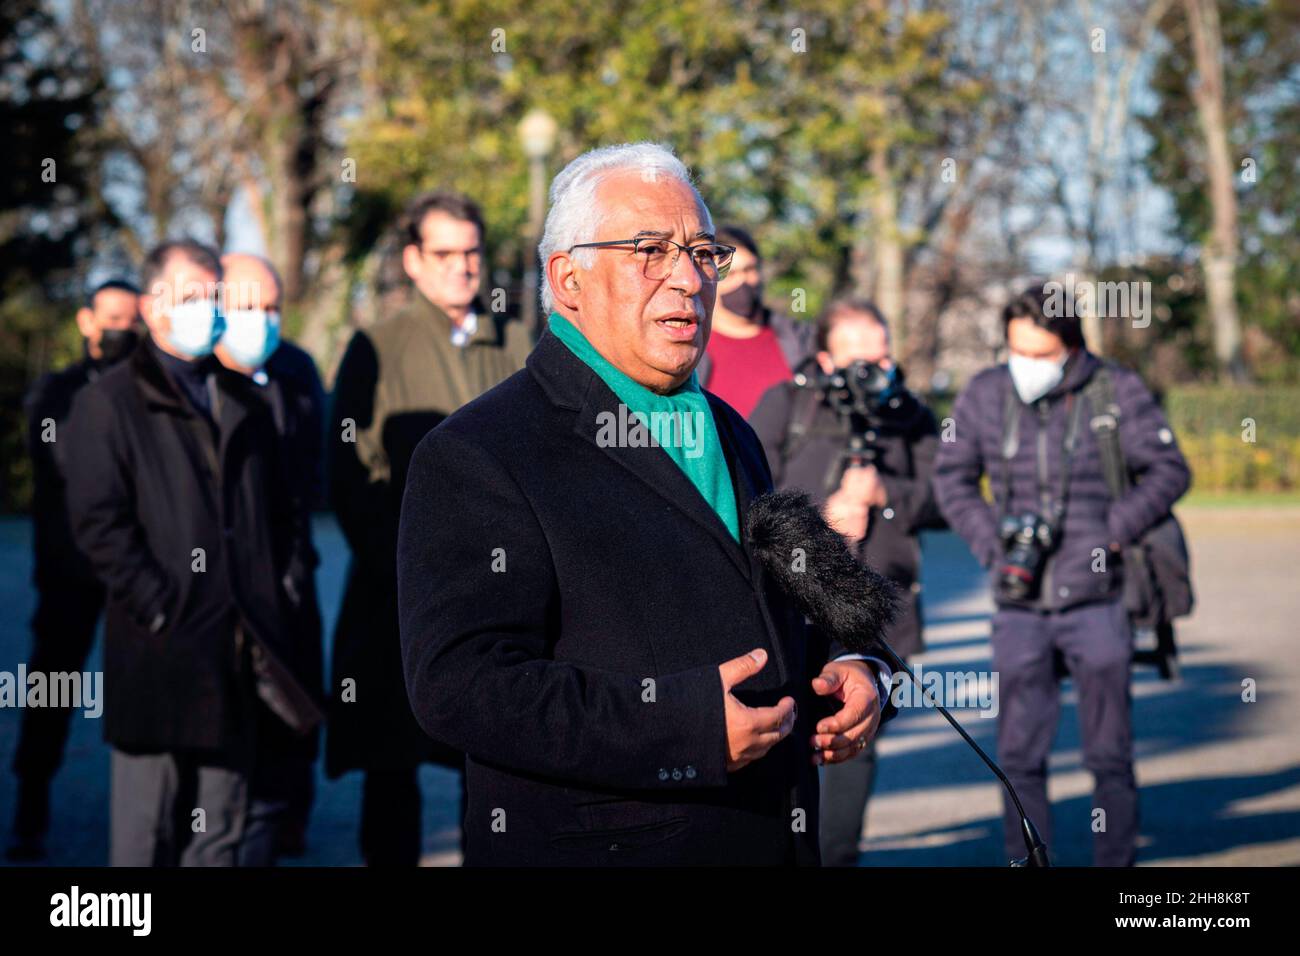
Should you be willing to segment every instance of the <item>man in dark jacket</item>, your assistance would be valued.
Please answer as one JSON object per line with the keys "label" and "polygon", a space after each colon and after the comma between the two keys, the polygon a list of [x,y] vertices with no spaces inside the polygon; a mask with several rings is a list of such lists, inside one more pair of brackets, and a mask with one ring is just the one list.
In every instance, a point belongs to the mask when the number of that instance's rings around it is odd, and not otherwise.
{"label": "man in dark jacket", "polygon": [[[1136,374],[1098,359],[1086,350],[1078,317],[1062,313],[1042,286],[1035,286],[1011,302],[1003,312],[1010,362],[981,372],[965,388],[954,407],[954,441],[941,443],[934,488],[943,514],[990,573],[998,608],[993,620],[993,661],[1000,685],[998,756],[1029,814],[1049,844],[1052,824],[1047,796],[1047,764],[1060,710],[1054,659],[1061,658],[1077,686],[1084,765],[1094,774],[1095,786],[1091,817],[1096,865],[1132,866],[1138,833],[1138,800],[1134,775],[1129,674],[1133,637],[1122,601],[1120,553],[1163,517],[1189,486],[1190,473],[1159,406]],[[1097,374],[1109,375],[1120,412],[1119,436],[1125,459],[1136,480],[1122,499],[1110,499],[1098,443],[1089,424],[1104,411],[1093,406],[1089,383]],[[1004,837],[1008,855],[1020,855],[1019,818],[1007,800]],[[987,475],[995,499],[992,505],[981,495],[980,480]]]}
{"label": "man in dark jacket", "polygon": [[[65,444],[58,443],[58,433],[66,428],[75,396],[112,366],[128,356],[138,341],[138,289],[123,280],[110,280],[97,287],[75,317],[84,342],[85,357],[66,368],[43,376],[33,387],[24,405],[28,424],[28,448],[33,467],[34,493],[32,513],[34,556],[33,582],[37,591],[37,607],[32,620],[33,650],[28,666],[30,673],[80,673],[87,661],[104,601],[103,589],[72,537],[67,514]],[[18,795],[9,858],[20,860],[38,859],[44,852],[44,839],[49,824],[49,784],[61,763],[72,711],[64,707],[24,708],[13,767],[18,780]]]}
{"label": "man in dark jacket", "polygon": [[[693,373],[707,339],[717,283],[731,250],[714,242],[710,218],[680,161],[659,145],[635,144],[596,150],[577,158],[556,177],[542,248],[548,328],[522,371],[446,420],[422,441],[411,463],[397,554],[402,646],[409,697],[424,730],[467,754],[466,864],[782,864],[817,861],[817,764],[862,752],[878,726],[884,691],[864,659],[831,660],[832,651],[811,644],[803,620],[764,572],[743,531],[750,501],[771,486],[761,447],[750,428],[725,403],[700,389]],[[630,414],[667,427],[652,433],[628,426]]]}
{"label": "man in dark jacket", "polygon": [[395,560],[398,518],[410,457],[421,438],[453,411],[521,368],[528,352],[528,334],[521,322],[477,307],[484,255],[484,231],[480,209],[464,196],[439,192],[419,196],[408,206],[403,225],[403,266],[413,285],[410,303],[395,315],[353,336],[338,371],[328,440],[331,501],[352,552],[348,583],[335,632],[325,766],[331,778],[353,769],[364,769],[360,841],[362,854],[368,865],[417,865],[421,847],[421,798],[418,783],[418,765],[429,760],[460,770],[464,759],[457,751],[436,745],[420,730],[405,695],[398,637]]}
{"label": "man in dark jacket", "polygon": [[[296,525],[297,554],[292,555],[285,582],[293,628],[291,660],[299,680],[323,707],[322,623],[315,581],[319,557],[313,543],[311,521],[314,510],[323,505],[324,390],[314,360],[306,351],[280,337],[282,284],[271,262],[253,254],[231,253],[222,257],[226,328],[214,352],[224,365],[251,378],[270,410],[276,427]],[[319,749],[319,730],[299,736],[279,721],[264,715],[264,746],[253,784],[248,836],[241,852],[248,859],[263,859],[277,851],[286,855],[301,855],[305,850],[305,835],[314,793],[314,767]]]}
{"label": "man in dark jacket", "polygon": [[151,334],[132,356],[77,396],[67,436],[69,514],[76,539],[106,589],[104,734],[112,748],[111,862],[115,865],[235,865],[243,837],[250,776],[258,755],[256,729],[265,681],[253,679],[252,665],[290,656],[283,586],[286,568],[295,549],[292,509],[280,468],[274,422],[249,379],[222,366],[210,355],[222,331],[215,295],[222,268],[214,252],[197,243],[181,239],[151,251],[142,268],[141,311]]}
{"label": "man in dark jacket", "polygon": [[[790,381],[768,390],[749,420],[764,446],[777,488],[803,489],[826,508],[828,519],[848,540],[861,560],[896,582],[901,597],[899,617],[884,636],[896,652],[905,658],[922,651],[919,530],[942,525],[931,491],[931,477],[938,446],[938,429],[932,413],[903,383],[903,374],[891,356],[888,326],[876,306],[867,300],[839,299],[826,306],[816,326],[817,360],[823,375],[841,374],[844,384],[809,379],[801,387]],[[857,864],[864,817],[877,770],[875,742],[858,757],[823,770],[820,847],[824,866],[851,866]]]}

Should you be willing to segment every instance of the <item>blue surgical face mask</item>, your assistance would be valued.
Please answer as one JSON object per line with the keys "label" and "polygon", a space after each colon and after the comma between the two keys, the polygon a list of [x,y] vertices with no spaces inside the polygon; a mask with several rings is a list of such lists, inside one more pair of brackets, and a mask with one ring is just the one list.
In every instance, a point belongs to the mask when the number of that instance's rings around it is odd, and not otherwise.
{"label": "blue surgical face mask", "polygon": [[280,312],[260,309],[229,310],[225,317],[225,331],[220,342],[238,364],[249,369],[259,369],[275,351],[279,344]]}
{"label": "blue surgical face mask", "polygon": [[224,322],[213,301],[205,299],[181,303],[172,307],[169,313],[170,329],[167,337],[170,345],[187,358],[196,359],[210,354],[224,331]]}

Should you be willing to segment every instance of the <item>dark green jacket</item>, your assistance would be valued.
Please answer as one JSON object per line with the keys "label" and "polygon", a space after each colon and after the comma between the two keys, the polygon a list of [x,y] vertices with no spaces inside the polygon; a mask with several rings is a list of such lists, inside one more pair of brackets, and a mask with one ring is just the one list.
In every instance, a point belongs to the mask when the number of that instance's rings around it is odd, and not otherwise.
{"label": "dark green jacket", "polygon": [[[477,331],[463,348],[451,344],[451,318],[416,292],[411,302],[392,317],[352,336],[336,379],[328,444],[331,501],[353,556],[346,593],[335,632],[327,741],[327,771],[333,776],[353,768],[409,766],[428,759],[458,765],[458,755],[438,750],[418,726],[407,703],[398,642],[395,558],[398,516],[411,455],[422,437],[454,411],[520,369],[532,345],[521,321],[479,310]],[[351,680],[355,700],[343,700],[346,680]]]}

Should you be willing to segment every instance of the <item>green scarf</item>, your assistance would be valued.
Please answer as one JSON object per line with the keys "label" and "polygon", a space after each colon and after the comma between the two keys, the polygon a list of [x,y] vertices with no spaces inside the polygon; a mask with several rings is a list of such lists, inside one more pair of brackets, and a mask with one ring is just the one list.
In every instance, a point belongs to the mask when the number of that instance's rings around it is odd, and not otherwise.
{"label": "green scarf", "polygon": [[[561,315],[553,312],[548,319],[549,330],[599,376],[627,409],[627,413],[639,420],[700,493],[735,539],[739,542],[739,523],[734,490],[711,409],[694,372],[684,384],[669,395],[660,395],[638,383],[616,368],[595,349],[578,328]],[[607,414],[601,422],[598,440],[614,442],[626,437],[625,421],[611,420]]]}

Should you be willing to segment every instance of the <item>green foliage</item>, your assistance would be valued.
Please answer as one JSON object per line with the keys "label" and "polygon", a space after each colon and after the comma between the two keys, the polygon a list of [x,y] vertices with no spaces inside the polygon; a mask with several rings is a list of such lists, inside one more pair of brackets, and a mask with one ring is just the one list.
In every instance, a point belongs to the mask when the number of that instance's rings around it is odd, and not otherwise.
{"label": "green foliage", "polygon": [[[1239,167],[1236,179],[1241,250],[1238,266],[1239,305],[1246,334],[1246,353],[1254,377],[1262,382],[1294,382],[1300,379],[1300,299],[1295,292],[1295,276],[1300,273],[1300,88],[1296,82],[1296,65],[1300,60],[1300,6],[1292,0],[1259,0],[1224,2],[1218,3],[1224,46],[1224,79],[1231,154]],[[1141,123],[1151,142],[1145,165],[1154,182],[1168,192],[1174,204],[1173,233],[1187,247],[1198,245],[1209,232],[1211,216],[1197,114],[1189,89],[1195,77],[1185,17],[1176,3],[1161,24],[1166,46],[1150,80],[1156,105]],[[1195,307],[1198,321],[1206,307],[1202,296]]]}
{"label": "green foliage", "polygon": [[1167,415],[1193,471],[1194,487],[1198,493],[1240,491],[1278,492],[1300,490],[1300,387],[1248,388],[1217,386],[1187,386],[1170,389],[1165,398]]}
{"label": "green foliage", "polygon": [[5,92],[0,98],[0,129],[4,130],[8,174],[0,178],[0,511],[26,508],[31,496],[30,464],[24,449],[23,395],[37,374],[78,354],[78,337],[71,319],[81,295],[77,267],[86,256],[96,227],[112,223],[97,193],[95,173],[99,157],[92,134],[100,89],[86,79],[87,71],[75,47],[64,42],[55,21],[37,0],[0,0],[0,72]]}
{"label": "green foliage", "polygon": [[850,0],[819,0],[788,11],[780,3],[715,0],[668,4],[647,0],[616,4],[586,0],[539,0],[526,6],[500,0],[353,0],[352,9],[378,41],[374,80],[382,105],[353,126],[350,151],[358,160],[358,188],[385,194],[393,207],[418,189],[452,184],[483,204],[498,265],[513,269],[534,265],[526,240],[527,168],[517,134],[518,121],[533,107],[547,110],[561,130],[549,172],[593,146],[646,139],[668,142],[694,170],[716,220],[763,224],[762,238],[773,265],[771,289],[776,300],[796,288],[805,289],[809,315],[842,280],[865,190],[872,184],[865,159],[876,142],[888,143],[904,170],[933,177],[934,170],[906,160],[911,152],[946,135],[947,119],[973,102],[979,89],[945,66],[946,16],[932,12],[889,14]]}

